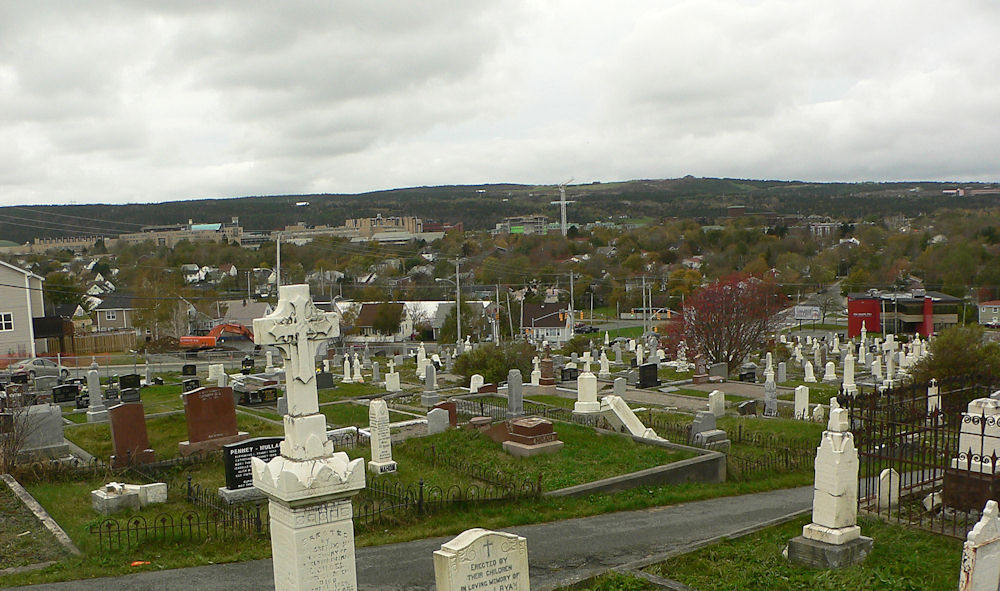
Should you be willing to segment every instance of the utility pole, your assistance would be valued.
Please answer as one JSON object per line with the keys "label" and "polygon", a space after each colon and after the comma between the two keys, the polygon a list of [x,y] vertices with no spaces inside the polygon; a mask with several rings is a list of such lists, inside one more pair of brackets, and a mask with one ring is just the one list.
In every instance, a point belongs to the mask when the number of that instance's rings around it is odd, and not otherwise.
{"label": "utility pole", "polygon": [[456,267],[456,277],[455,281],[456,285],[456,313],[457,335],[458,344],[462,342],[461,321],[461,312],[460,289],[460,259],[456,259],[455,263]]}
{"label": "utility pole", "polygon": [[571,270],[570,275],[570,297],[569,308],[570,316],[572,319],[573,313],[574,289],[574,274]]}
{"label": "utility pole", "polygon": [[647,330],[647,313],[646,290],[645,277],[643,274],[642,278],[642,317],[643,334],[644,336]]}
{"label": "utility pole", "polygon": [[276,238],[276,286],[279,287],[281,286],[281,243],[280,241],[281,235],[279,231]]}

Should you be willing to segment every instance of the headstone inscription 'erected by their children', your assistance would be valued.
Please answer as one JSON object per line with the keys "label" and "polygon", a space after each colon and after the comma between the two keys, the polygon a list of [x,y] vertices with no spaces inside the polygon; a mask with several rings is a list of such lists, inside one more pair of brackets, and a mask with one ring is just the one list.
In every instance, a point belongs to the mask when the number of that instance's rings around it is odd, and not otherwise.
{"label": "headstone inscription 'erected by their children'", "polygon": [[311,300],[308,284],[280,286],[278,305],[271,315],[253,320],[255,344],[276,346],[284,358],[288,412],[283,418],[285,437],[280,446],[281,454],[268,462],[252,457],[253,484],[268,497],[275,590],[331,589],[357,591],[352,504],[350,498],[365,486],[364,459],[351,459],[343,452],[335,452],[326,432],[326,418],[319,411],[314,365],[317,351],[322,341],[339,336],[339,317],[337,313],[319,311]]}
{"label": "headstone inscription 'erected by their children'", "polygon": [[434,552],[434,568],[437,591],[468,591],[473,589],[484,591],[530,591],[526,538],[512,534],[475,528],[466,531],[450,541],[442,545],[441,549]]}

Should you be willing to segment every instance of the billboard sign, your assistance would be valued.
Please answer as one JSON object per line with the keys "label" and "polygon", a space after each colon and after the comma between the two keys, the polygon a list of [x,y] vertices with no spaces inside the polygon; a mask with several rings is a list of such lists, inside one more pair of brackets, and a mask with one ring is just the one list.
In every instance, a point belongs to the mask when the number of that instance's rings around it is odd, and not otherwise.
{"label": "billboard sign", "polygon": [[801,321],[820,321],[821,317],[821,311],[819,307],[815,306],[795,306],[793,312],[794,316],[794,320]]}

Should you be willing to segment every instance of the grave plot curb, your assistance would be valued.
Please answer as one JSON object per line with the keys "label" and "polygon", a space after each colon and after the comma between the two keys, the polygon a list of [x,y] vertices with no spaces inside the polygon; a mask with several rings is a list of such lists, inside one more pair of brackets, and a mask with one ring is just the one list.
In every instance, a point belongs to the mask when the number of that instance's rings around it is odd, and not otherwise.
{"label": "grave plot curb", "polygon": [[[584,496],[595,493],[617,492],[649,485],[678,484],[686,482],[721,483],[726,480],[726,455],[722,452],[703,449],[661,440],[654,440],[636,436],[626,435],[639,443],[675,450],[694,452],[698,456],[631,473],[543,493],[543,497]],[[624,435],[613,431],[598,430],[604,434]]]}
{"label": "grave plot curb", "polygon": [[0,477],[10,489],[39,520],[53,535],[68,552],[74,555],[80,555],[81,551],[76,546],[62,528],[58,524],[32,496],[9,474],[0,475]]}
{"label": "grave plot curb", "polygon": [[802,515],[813,512],[811,507],[794,512],[729,533],[705,539],[681,548],[650,556],[646,558],[613,567],[601,573],[580,578],[568,584],[564,583],[543,588],[538,591],[552,591],[557,588],[564,587],[572,588],[577,585],[611,572],[634,575],[643,579],[655,585],[659,588],[674,591],[696,591],[695,589],[677,581],[648,573],[642,570],[650,565],[665,561],[671,558],[689,553],[728,539],[737,539],[753,533],[791,521]]}

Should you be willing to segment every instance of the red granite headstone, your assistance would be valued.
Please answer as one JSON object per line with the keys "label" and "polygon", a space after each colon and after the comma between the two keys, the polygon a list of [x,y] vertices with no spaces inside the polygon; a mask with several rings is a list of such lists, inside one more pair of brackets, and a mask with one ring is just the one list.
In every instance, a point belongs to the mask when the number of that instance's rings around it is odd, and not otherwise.
{"label": "red granite headstone", "polygon": [[232,388],[226,387],[201,387],[182,394],[189,437],[188,441],[179,442],[179,451],[182,456],[187,456],[195,452],[221,449],[223,445],[248,439],[249,435],[245,432],[239,432],[237,426],[233,393]]}
{"label": "red granite headstone", "polygon": [[108,410],[114,454],[111,458],[112,466],[117,468],[129,465],[149,463],[155,461],[154,451],[150,449],[143,406],[139,403],[124,403],[112,407]]}

